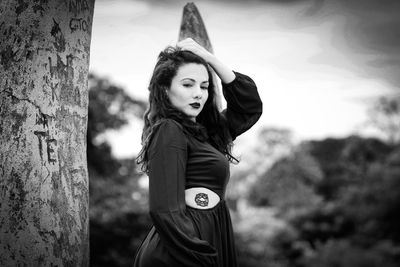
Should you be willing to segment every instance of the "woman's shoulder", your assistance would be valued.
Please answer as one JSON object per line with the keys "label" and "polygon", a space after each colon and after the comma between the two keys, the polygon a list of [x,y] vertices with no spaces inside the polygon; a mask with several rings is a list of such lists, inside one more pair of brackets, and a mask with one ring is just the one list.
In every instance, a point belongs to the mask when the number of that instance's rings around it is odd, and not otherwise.
{"label": "woman's shoulder", "polygon": [[175,145],[184,146],[186,143],[186,137],[184,133],[182,125],[178,122],[169,118],[161,119],[154,125],[152,143],[157,143],[163,145]]}
{"label": "woman's shoulder", "polygon": [[200,124],[186,121],[182,122],[182,123],[174,119],[170,118],[163,118],[158,121],[154,126],[153,131],[156,135],[162,134],[164,138],[170,138],[174,139],[178,138],[183,142],[191,144],[194,138],[202,142],[208,140],[208,134],[206,128]]}
{"label": "woman's shoulder", "polygon": [[173,119],[169,118],[162,118],[164,119],[160,119],[155,125],[156,126],[155,128],[166,131],[179,132],[183,132],[183,127],[180,123]]}

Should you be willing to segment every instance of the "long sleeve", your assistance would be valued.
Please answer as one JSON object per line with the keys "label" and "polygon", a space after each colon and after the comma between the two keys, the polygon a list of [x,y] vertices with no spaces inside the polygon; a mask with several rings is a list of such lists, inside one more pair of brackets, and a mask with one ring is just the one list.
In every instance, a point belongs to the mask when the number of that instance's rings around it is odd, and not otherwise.
{"label": "long sleeve", "polygon": [[194,226],[191,220],[185,213],[186,206],[185,199],[185,177],[187,157],[187,141],[180,125],[172,120],[164,120],[155,131],[149,149],[149,172],[150,216],[162,242],[180,266],[215,266],[217,253],[215,249],[207,241],[199,239]]}
{"label": "long sleeve", "polygon": [[259,119],[262,113],[262,102],[258,93],[257,88],[253,80],[249,77],[238,72],[234,71],[236,78],[228,84],[222,83],[222,88],[223,94],[227,102],[227,108],[221,112],[226,119],[229,130],[233,140],[238,136],[252,127]]}

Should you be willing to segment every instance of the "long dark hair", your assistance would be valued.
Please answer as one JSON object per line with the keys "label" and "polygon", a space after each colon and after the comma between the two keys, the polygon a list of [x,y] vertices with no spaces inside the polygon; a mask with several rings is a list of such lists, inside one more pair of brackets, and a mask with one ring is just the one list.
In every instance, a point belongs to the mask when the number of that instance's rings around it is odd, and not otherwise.
{"label": "long dark hair", "polygon": [[[148,149],[152,134],[158,125],[165,119],[172,119],[180,123],[183,127],[185,134],[189,134],[202,141],[207,141],[219,151],[225,155],[230,162],[239,162],[231,153],[232,142],[225,119],[221,115],[217,107],[216,98],[212,73],[210,67],[206,61],[202,58],[189,51],[180,50],[179,48],[169,46],[160,53],[152,75],[148,89],[149,91],[149,105],[144,115],[144,125],[142,135],[142,148],[136,160],[137,164],[141,164],[141,170],[148,173]],[[196,118],[196,122],[193,122],[186,114],[172,106],[166,93],[170,88],[172,80],[177,73],[179,68],[184,65],[191,63],[202,64],[207,70],[209,79],[208,98],[201,112]]]}

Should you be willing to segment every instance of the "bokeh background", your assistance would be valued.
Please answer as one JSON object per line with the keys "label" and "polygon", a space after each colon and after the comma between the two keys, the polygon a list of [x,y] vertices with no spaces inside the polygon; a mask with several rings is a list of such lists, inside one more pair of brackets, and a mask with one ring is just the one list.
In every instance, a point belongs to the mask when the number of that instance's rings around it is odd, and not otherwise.
{"label": "bokeh background", "polygon": [[[264,113],[256,125],[236,140],[234,154],[242,160],[239,164],[230,166],[232,175],[227,194],[236,236],[240,266],[311,267],[383,267],[400,266],[400,217],[397,210],[400,205],[400,9],[400,0],[202,0],[195,2],[203,18],[216,55],[228,66],[253,78],[258,86],[264,106]],[[158,53],[166,46],[176,44],[185,0],[96,0],[91,45],[88,138],[88,158],[90,185],[90,230],[91,266],[131,266],[137,248],[152,224],[147,213],[148,178],[139,172],[134,159],[140,149],[142,119],[148,95],[147,87]]]}

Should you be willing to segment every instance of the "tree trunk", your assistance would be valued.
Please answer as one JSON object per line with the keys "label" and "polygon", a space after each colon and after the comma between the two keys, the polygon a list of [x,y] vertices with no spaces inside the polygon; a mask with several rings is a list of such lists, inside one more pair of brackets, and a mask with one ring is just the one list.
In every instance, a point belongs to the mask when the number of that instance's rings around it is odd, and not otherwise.
{"label": "tree trunk", "polygon": [[0,266],[89,266],[88,205],[88,177],[86,155],[86,139],[88,104],[88,83],[89,56],[94,0],[32,0],[1,0],[0,5],[0,181]]}
{"label": "tree trunk", "polygon": [[[197,8],[194,3],[189,3],[184,6],[183,12],[179,34],[178,41],[182,40],[186,38],[191,38],[202,46],[211,53],[213,53],[213,50],[210,39],[209,39],[205,25]],[[212,70],[215,91],[216,93],[216,104],[220,111],[222,110],[222,94],[217,82],[216,75],[214,71]]]}

